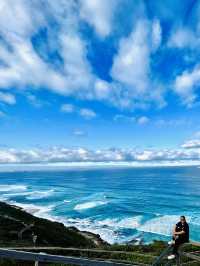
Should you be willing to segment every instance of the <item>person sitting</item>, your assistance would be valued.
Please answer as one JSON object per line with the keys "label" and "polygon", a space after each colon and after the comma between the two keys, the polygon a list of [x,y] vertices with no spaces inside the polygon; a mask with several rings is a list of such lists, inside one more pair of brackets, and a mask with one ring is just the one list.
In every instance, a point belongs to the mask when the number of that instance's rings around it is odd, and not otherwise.
{"label": "person sitting", "polygon": [[174,259],[178,254],[178,248],[183,244],[189,242],[189,226],[186,220],[185,216],[181,216],[180,219],[180,221],[176,224],[174,228],[173,233],[172,241],[169,242],[169,244],[173,246],[173,248],[172,255],[168,256],[168,259]]}

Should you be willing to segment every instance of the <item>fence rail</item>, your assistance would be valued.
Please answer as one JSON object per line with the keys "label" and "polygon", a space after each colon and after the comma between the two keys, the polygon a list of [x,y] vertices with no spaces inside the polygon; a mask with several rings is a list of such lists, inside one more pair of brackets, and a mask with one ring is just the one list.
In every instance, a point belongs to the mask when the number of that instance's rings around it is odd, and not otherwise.
{"label": "fence rail", "polygon": [[1,247],[0,252],[0,258],[4,258],[16,260],[29,261],[41,262],[54,263],[71,264],[75,265],[88,266],[135,266],[132,264],[120,263],[109,261],[94,260],[85,258],[81,258],[66,256],[62,256],[46,254],[37,253],[31,252],[19,251],[7,249],[2,249]]}
{"label": "fence rail", "polygon": [[153,259],[157,256],[148,254],[142,254],[132,251],[128,251],[112,250],[94,249],[75,248],[65,247],[41,247],[37,246],[39,247],[10,247],[6,249],[10,250],[14,250],[29,251],[37,251],[42,252],[42,251],[46,252],[53,251],[66,251],[79,252],[94,253],[99,254],[97,253],[111,254],[115,254],[132,255],[136,255],[139,257],[153,258]]}
{"label": "fence rail", "polygon": [[[124,253],[129,254],[133,252],[112,251],[104,250],[96,250],[72,248],[47,247],[40,247],[34,248],[30,247],[19,247],[17,248],[0,248],[0,258],[5,258],[15,260],[28,261],[32,261],[36,262],[35,264],[36,266],[38,262],[55,263],[70,264],[74,265],[89,266],[134,266],[138,265],[137,263],[133,264],[124,262],[117,262],[109,260],[92,259],[80,257],[64,256],[56,255],[52,255],[44,253],[38,253],[27,251],[31,249],[35,251],[48,250],[56,250],[56,249],[72,251],[86,251],[95,252],[118,253]],[[183,249],[189,244],[183,244],[179,251],[179,257],[176,261],[176,265],[182,265],[179,260],[183,257],[186,257],[195,261],[199,262],[200,266],[200,258],[197,254],[186,252]],[[170,252],[172,247],[168,246],[161,254],[161,255],[156,258],[151,266],[156,266],[160,265],[165,261],[166,257]],[[166,261],[164,265],[168,266],[175,262]],[[199,246],[199,243],[192,242],[191,244],[195,246]],[[144,254],[144,257],[149,255]]]}
{"label": "fence rail", "polygon": [[[193,260],[194,261],[199,263],[200,266],[200,256],[197,255],[192,253],[186,252],[183,251],[184,248],[192,244],[194,246],[200,247],[200,243],[196,242],[189,242],[191,243],[186,243],[181,246],[178,253],[180,254],[175,258],[175,262],[177,266],[184,265],[181,263],[181,259],[184,257],[186,257]],[[167,255],[171,252],[172,248],[172,246],[168,246],[161,254],[159,257],[157,257],[152,265],[153,266],[157,266],[161,265],[166,258]],[[166,262],[165,266],[169,266],[173,264],[174,266],[174,261],[169,261],[167,262]]]}

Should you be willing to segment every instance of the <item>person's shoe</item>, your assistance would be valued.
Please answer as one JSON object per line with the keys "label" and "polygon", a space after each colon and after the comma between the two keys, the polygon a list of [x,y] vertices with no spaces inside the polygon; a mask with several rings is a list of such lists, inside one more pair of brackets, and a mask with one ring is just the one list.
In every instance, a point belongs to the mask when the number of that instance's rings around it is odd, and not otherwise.
{"label": "person's shoe", "polygon": [[172,245],[176,243],[174,242],[176,241],[172,240],[168,242],[168,245]]}
{"label": "person's shoe", "polygon": [[173,254],[168,256],[168,260],[170,260],[175,259],[175,255]]}

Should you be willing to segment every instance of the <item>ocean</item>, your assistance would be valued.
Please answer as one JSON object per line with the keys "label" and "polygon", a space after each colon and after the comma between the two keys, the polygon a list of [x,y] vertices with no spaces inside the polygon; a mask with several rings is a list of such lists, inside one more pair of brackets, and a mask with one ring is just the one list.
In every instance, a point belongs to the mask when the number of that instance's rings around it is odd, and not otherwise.
{"label": "ocean", "polygon": [[138,239],[148,243],[154,240],[169,240],[173,226],[178,220],[180,215],[185,215],[190,225],[190,235],[192,240],[200,241],[200,168],[196,166],[188,167],[98,167],[83,167],[47,170],[5,171],[0,171],[0,200],[15,204],[22,207],[37,216],[46,218],[62,222],[67,226],[75,226],[81,230],[85,230],[99,234],[101,238],[111,243],[124,243],[134,239]]}

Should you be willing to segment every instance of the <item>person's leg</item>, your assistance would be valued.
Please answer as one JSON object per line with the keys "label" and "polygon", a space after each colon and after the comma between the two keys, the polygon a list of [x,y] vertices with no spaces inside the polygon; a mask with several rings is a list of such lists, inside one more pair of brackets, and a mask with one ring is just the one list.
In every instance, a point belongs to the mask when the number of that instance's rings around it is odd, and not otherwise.
{"label": "person's leg", "polygon": [[175,241],[175,237],[176,236],[172,235],[172,239],[167,243],[172,246],[173,244],[174,246]]}
{"label": "person's leg", "polygon": [[175,241],[175,243],[173,247],[172,253],[175,255],[179,254],[178,253],[178,249],[180,244],[179,245],[178,241]]}
{"label": "person's leg", "polygon": [[181,245],[185,242],[184,241],[178,238],[178,239],[175,240],[175,243],[173,247],[173,253],[174,255],[178,255],[178,250],[180,246]]}
{"label": "person's leg", "polygon": [[172,245],[173,249],[172,250],[172,254],[168,256],[168,258],[169,260],[174,259],[178,256],[178,250],[180,246],[182,243],[179,238],[177,238],[174,240],[174,244]]}

